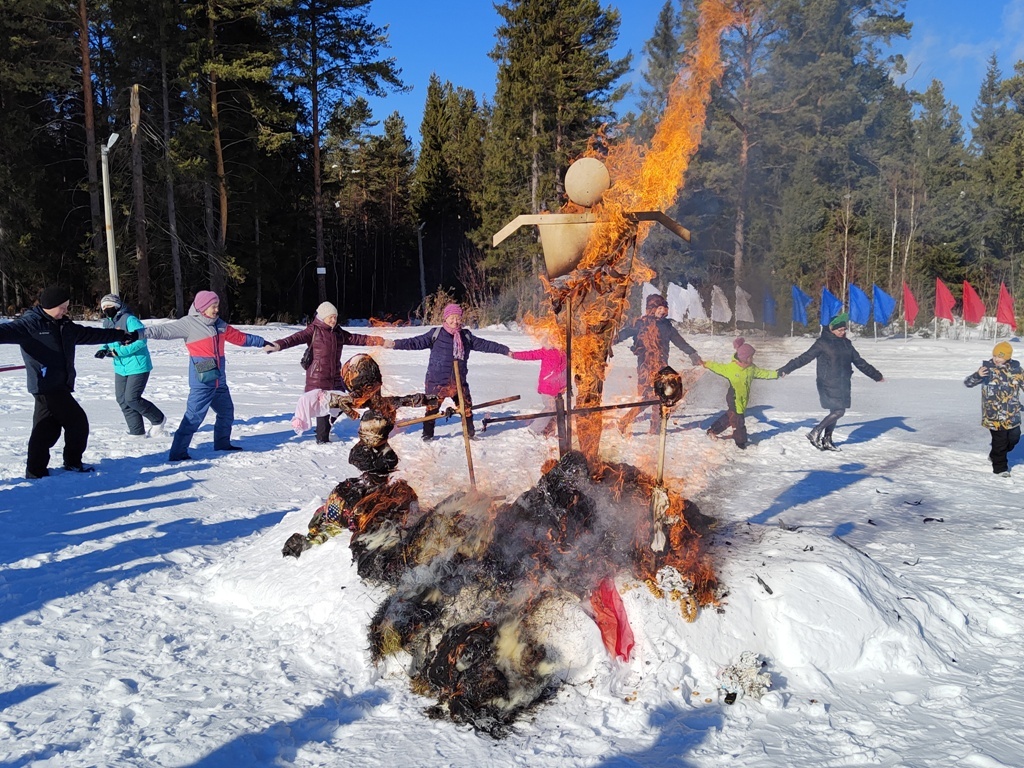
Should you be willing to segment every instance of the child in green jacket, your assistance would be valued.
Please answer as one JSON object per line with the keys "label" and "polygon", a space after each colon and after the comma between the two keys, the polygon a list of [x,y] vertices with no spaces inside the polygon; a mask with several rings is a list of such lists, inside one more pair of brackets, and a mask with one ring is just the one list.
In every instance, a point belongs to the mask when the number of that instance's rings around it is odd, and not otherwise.
{"label": "child in green jacket", "polygon": [[727,379],[730,385],[727,394],[727,411],[716,420],[707,431],[708,436],[717,437],[727,428],[731,426],[733,430],[731,436],[738,448],[744,449],[747,445],[747,434],[744,415],[753,379],[778,379],[778,371],[762,369],[753,364],[755,349],[740,336],[732,342],[736,351],[730,363],[721,363],[710,361],[702,362],[705,368]]}

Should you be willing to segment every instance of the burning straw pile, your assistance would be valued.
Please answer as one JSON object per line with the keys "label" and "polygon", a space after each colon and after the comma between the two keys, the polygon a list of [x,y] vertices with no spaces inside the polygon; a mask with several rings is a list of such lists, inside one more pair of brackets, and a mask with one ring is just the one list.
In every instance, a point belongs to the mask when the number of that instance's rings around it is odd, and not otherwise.
{"label": "burning straw pile", "polygon": [[508,505],[480,495],[455,493],[432,510],[421,509],[412,490],[401,482],[364,498],[353,510],[351,548],[361,577],[394,588],[372,619],[368,634],[374,662],[406,652],[413,690],[437,699],[427,714],[470,725],[497,738],[506,734],[517,717],[556,692],[573,660],[557,658],[544,641],[553,630],[551,615],[566,603],[587,602],[603,580],[622,575],[654,583],[669,572],[674,590],[684,590],[691,605],[712,603],[716,581],[698,529],[707,521],[692,505],[673,495],[666,521],[669,546],[657,553],[651,550],[650,494],[655,480],[628,465],[604,465],[593,471],[581,453],[571,452],[549,468],[537,485]]}

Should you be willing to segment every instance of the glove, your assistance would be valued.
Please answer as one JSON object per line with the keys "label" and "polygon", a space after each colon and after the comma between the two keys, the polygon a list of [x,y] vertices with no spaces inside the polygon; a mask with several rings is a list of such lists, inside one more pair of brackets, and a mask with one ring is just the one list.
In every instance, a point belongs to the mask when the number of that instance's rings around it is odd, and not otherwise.
{"label": "glove", "polygon": [[701,358],[698,353],[694,353],[689,355],[689,359],[692,365],[696,367],[701,366],[703,362]]}
{"label": "glove", "polygon": [[98,359],[102,359],[110,355],[109,350],[105,348],[101,348],[95,353],[94,357]]}
{"label": "glove", "polygon": [[137,330],[129,332],[126,332],[122,341],[123,344],[129,344],[133,343],[139,339],[139,332]]}

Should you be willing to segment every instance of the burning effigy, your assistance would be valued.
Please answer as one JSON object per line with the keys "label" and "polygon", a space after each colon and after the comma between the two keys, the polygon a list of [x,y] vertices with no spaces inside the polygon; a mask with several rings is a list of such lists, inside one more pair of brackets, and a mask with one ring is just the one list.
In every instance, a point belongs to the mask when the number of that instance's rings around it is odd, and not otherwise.
{"label": "burning effigy", "polygon": [[[421,505],[414,490],[402,481],[364,479],[337,492],[338,519],[351,531],[350,549],[360,577],[388,590],[368,629],[373,662],[405,665],[414,691],[435,700],[427,711],[497,737],[507,734],[521,715],[551,697],[565,680],[573,660],[561,658],[551,638],[558,624],[550,619],[566,605],[588,607],[610,654],[628,661],[633,640],[617,584],[646,584],[655,594],[678,602],[685,620],[694,621],[700,607],[715,603],[718,585],[706,542],[712,521],[664,481],[668,415],[686,392],[682,377],[669,366],[657,371],[651,385],[658,399],[615,405],[602,404],[603,385],[615,332],[622,325],[631,287],[654,275],[636,256],[647,222],[659,222],[688,241],[690,232],[661,212],[672,203],[697,145],[712,85],[720,73],[720,35],[737,17],[723,0],[705,0],[691,69],[681,73],[671,92],[666,113],[646,155],[628,140],[619,147],[601,146],[569,168],[564,182],[569,201],[560,213],[518,217],[494,236],[495,245],[524,223],[539,226],[544,253],[551,313],[532,322],[544,325],[566,356],[566,391],[555,402],[560,458],[547,460],[535,485],[511,501],[490,497],[476,489],[470,442],[464,433],[471,488],[455,492],[430,509]],[[600,446],[605,410],[652,406],[662,409],[656,474],[602,458]]]}
{"label": "burning effigy", "polygon": [[704,543],[708,520],[680,496],[668,493],[669,508],[663,518],[668,544],[660,553],[650,548],[654,524],[650,512],[655,479],[624,463],[591,466],[581,452],[572,451],[547,467],[537,484],[507,504],[477,493],[455,493],[428,511],[404,496],[391,504],[359,502],[354,509],[351,549],[361,577],[391,588],[369,625],[370,652],[375,663],[401,654],[415,691],[437,700],[427,713],[469,725],[498,738],[506,734],[519,716],[557,691],[572,660],[557,658],[544,641],[553,628],[546,618],[558,603],[590,603],[617,577],[649,582],[654,590],[675,589],[685,612],[714,601],[717,582]]}

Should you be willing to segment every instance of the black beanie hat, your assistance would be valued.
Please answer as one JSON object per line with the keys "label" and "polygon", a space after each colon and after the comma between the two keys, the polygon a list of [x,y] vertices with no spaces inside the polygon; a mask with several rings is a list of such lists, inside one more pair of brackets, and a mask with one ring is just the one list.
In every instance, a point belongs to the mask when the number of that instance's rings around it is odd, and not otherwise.
{"label": "black beanie hat", "polygon": [[649,294],[646,299],[646,310],[650,311],[658,307],[668,307],[668,304],[664,297],[659,294]]}
{"label": "black beanie hat", "polygon": [[54,309],[70,299],[70,293],[66,288],[55,286],[51,286],[42,290],[39,296],[39,304],[44,309]]}

